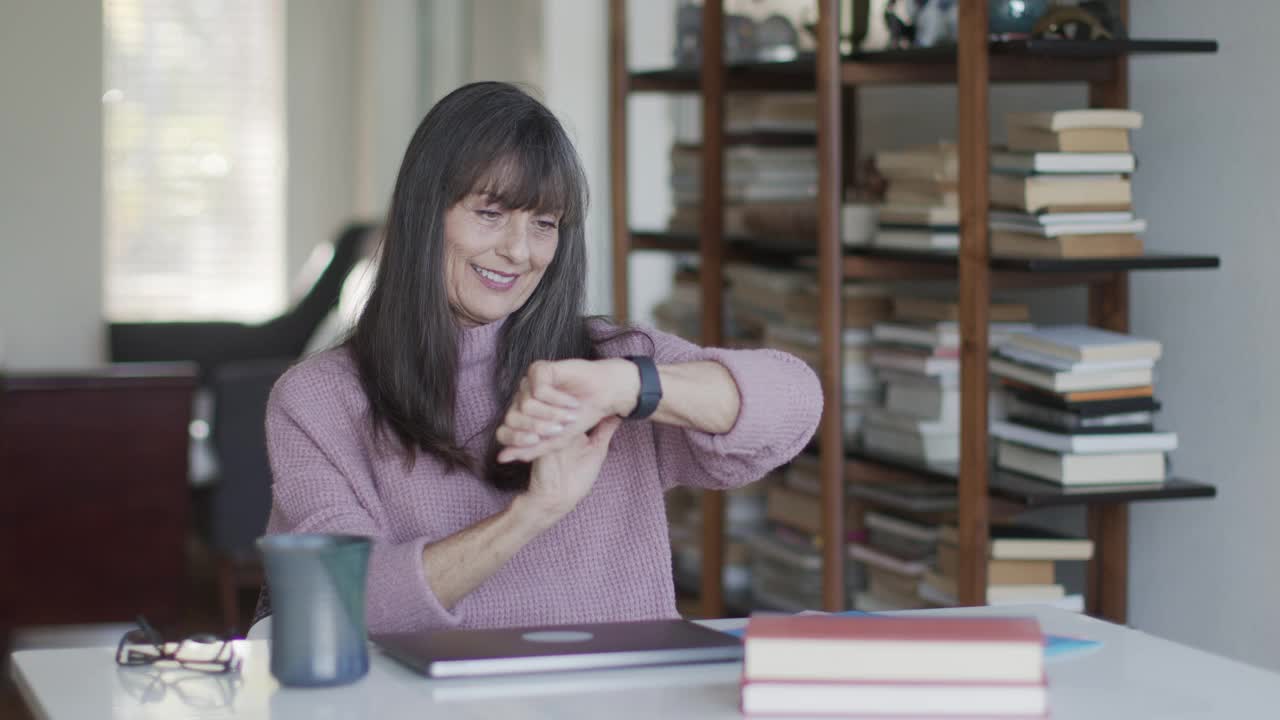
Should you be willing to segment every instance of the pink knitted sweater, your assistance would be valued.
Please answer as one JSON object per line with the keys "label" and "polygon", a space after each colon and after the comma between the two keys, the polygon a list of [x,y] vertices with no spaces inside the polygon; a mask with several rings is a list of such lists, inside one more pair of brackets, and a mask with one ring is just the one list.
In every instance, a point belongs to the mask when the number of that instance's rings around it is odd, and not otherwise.
{"label": "pink knitted sweater", "polygon": [[[669,334],[647,329],[602,345],[603,355],[651,354],[659,364],[713,359],[728,368],[740,390],[741,410],[733,430],[720,436],[642,421],[628,422],[617,432],[593,489],[574,511],[518,552],[504,567],[448,611],[439,603],[424,577],[422,548],[503,510],[511,499],[463,469],[447,473],[433,457],[420,454],[410,470],[401,455],[376,444],[353,360],[344,348],[313,355],[287,372],[274,387],[267,410],[266,430],[273,477],[273,506],[266,532],[324,532],[368,535],[374,539],[367,582],[367,621],[372,633],[451,627],[488,627],[596,622],[676,617],[663,491],[677,485],[722,489],[749,484],[799,453],[816,429],[823,405],[818,378],[802,361],[778,351],[703,349]],[[478,454],[492,438],[477,433],[502,412],[492,381],[500,322],[461,332],[456,417],[457,438],[478,436],[471,447]]]}

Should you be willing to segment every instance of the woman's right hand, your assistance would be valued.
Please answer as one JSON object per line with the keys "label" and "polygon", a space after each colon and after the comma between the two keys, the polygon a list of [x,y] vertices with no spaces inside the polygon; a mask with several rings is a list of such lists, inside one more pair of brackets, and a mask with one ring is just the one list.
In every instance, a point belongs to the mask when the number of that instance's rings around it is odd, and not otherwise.
{"label": "woman's right hand", "polygon": [[529,490],[517,498],[518,502],[549,524],[554,523],[573,510],[590,491],[600,471],[612,438],[622,421],[616,417],[608,417],[601,421],[593,430],[570,439],[566,447],[545,454],[532,461]]}

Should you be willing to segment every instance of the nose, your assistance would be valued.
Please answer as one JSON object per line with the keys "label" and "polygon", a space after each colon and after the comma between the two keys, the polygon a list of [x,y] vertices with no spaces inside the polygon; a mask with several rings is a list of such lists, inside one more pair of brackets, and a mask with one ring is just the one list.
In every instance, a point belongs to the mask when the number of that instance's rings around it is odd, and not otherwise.
{"label": "nose", "polygon": [[529,237],[529,223],[522,217],[523,213],[515,213],[512,221],[507,223],[500,241],[496,250],[497,254],[517,266],[523,267],[527,262],[530,256]]}

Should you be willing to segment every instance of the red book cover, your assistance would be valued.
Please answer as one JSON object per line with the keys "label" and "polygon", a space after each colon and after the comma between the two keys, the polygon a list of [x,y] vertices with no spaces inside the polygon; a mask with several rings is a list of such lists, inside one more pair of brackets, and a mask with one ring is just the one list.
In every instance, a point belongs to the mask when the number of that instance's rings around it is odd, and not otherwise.
{"label": "red book cover", "polygon": [[745,635],[748,642],[754,638],[782,638],[789,639],[903,641],[963,643],[1024,642],[1040,646],[1043,641],[1038,621],[1032,618],[905,617],[871,616],[775,616],[765,615],[750,618]]}

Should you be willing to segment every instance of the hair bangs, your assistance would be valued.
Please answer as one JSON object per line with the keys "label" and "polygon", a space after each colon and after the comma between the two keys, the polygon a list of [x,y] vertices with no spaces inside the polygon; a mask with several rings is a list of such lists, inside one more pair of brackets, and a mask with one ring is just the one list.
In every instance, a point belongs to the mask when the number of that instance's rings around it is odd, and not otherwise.
{"label": "hair bangs", "polygon": [[572,147],[565,146],[563,136],[540,127],[536,119],[523,123],[522,132],[507,135],[501,143],[478,143],[469,154],[466,150],[460,154],[473,156],[458,158],[461,171],[455,176],[456,182],[451,189],[454,203],[469,194],[478,194],[508,210],[524,210],[555,215],[565,224],[580,224],[585,216],[586,181]]}

